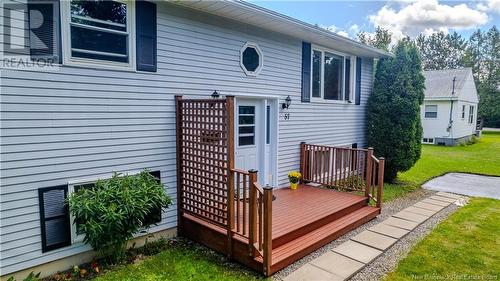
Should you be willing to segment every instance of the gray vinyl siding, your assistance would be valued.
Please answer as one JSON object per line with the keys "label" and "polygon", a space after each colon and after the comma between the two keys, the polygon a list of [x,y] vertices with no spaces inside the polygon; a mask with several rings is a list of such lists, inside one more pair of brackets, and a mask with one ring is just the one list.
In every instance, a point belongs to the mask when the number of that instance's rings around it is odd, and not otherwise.
{"label": "gray vinyl siding", "polygon": [[[291,96],[293,100],[290,110],[291,119],[285,121],[280,113],[278,166],[280,184],[285,184],[288,171],[298,169],[299,145],[301,141],[322,144],[346,145],[356,142],[362,147],[365,143],[365,105],[371,89],[373,60],[364,59],[362,71],[362,92],[361,105],[348,104],[300,103],[301,71],[301,41],[248,26],[200,14],[163,3],[158,6],[158,71],[154,73],[119,71],[62,66],[57,70],[42,72],[23,70],[2,70],[1,81],[1,232],[0,236],[2,275],[86,251],[89,247],[78,244],[41,254],[40,221],[37,188],[65,184],[72,180],[103,177],[114,171],[127,171],[144,169],[160,170],[168,194],[175,198],[176,175],[175,158],[175,118],[174,95],[195,96],[207,96],[215,89],[224,95]],[[257,77],[246,77],[239,65],[239,50],[247,40],[259,44],[264,56],[264,67]],[[176,201],[164,214],[162,222],[151,231],[176,227]]]}

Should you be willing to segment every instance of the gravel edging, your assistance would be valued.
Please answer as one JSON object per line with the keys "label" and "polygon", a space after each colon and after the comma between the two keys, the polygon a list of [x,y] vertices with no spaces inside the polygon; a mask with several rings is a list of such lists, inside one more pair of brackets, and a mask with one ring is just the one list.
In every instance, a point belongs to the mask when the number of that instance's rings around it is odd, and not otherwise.
{"label": "gravel edging", "polygon": [[[446,218],[458,208],[456,204],[451,204],[427,220],[401,239],[385,252],[352,277],[350,280],[378,280],[387,273],[395,268],[399,260],[403,258],[410,251],[411,247],[428,234],[440,222]],[[383,221],[400,211],[422,200],[435,194],[437,192],[421,189],[419,189],[403,197],[398,198],[383,205],[381,214],[373,220],[342,236],[305,257],[274,274],[271,279],[276,281],[282,279],[298,268],[326,252],[345,242],[359,233],[374,225]]]}
{"label": "gravel edging", "polygon": [[454,204],[450,204],[449,206],[438,212],[397,242],[381,255],[366,266],[360,271],[350,278],[349,280],[353,281],[376,280],[380,280],[389,273],[397,268],[397,266],[402,259],[405,258],[414,246],[432,232],[432,231],[438,224],[446,219],[461,206]]}

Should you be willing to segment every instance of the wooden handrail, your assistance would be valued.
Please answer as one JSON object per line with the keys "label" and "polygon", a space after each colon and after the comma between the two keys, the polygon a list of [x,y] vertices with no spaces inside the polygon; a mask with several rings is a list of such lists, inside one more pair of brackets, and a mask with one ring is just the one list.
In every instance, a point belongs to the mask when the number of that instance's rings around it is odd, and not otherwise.
{"label": "wooden handrail", "polygon": [[311,182],[333,187],[343,190],[359,192],[363,192],[366,197],[376,203],[377,207],[381,207],[383,188],[384,158],[377,159],[374,155],[374,149],[370,147],[365,149],[308,144],[302,141],[300,144],[300,170],[303,182]]}
{"label": "wooden handrail", "polygon": [[247,176],[249,173],[250,172],[241,169],[235,168],[234,168],[230,170],[234,173],[246,174]]}
{"label": "wooden handrail", "polygon": [[254,183],[254,188],[258,189],[256,190],[258,191],[262,194],[264,194],[264,188],[259,184],[261,183],[255,182]]}

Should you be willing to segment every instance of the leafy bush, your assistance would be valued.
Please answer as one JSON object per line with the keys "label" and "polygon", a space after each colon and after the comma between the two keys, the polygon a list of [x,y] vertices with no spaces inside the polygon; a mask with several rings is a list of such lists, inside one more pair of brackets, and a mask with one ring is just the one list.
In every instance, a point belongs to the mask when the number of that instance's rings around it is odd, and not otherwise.
{"label": "leafy bush", "polygon": [[83,188],[71,195],[68,199],[70,211],[73,216],[78,227],[78,231],[85,235],[84,242],[90,245],[103,257],[108,257],[112,263],[124,260],[127,241],[136,233],[142,229],[149,227],[148,216],[154,209],[166,208],[172,203],[171,198],[165,193],[164,186],[153,176],[147,171],[143,171],[139,174],[133,175],[113,174],[112,178],[104,180],[98,180],[92,188]]}
{"label": "leafy bush", "polygon": [[379,157],[385,157],[385,180],[391,182],[396,178],[398,172],[410,169],[421,156],[421,146],[422,130],[420,118],[420,106],[423,101],[425,88],[421,60],[416,46],[410,41],[402,39],[394,49],[394,57],[382,59],[378,62],[375,77],[373,92],[368,101],[367,119],[368,125],[368,144],[374,148],[375,155]]}
{"label": "leafy bush", "polygon": [[467,141],[467,145],[471,145],[476,143],[480,140],[474,135],[472,135],[470,139]]}

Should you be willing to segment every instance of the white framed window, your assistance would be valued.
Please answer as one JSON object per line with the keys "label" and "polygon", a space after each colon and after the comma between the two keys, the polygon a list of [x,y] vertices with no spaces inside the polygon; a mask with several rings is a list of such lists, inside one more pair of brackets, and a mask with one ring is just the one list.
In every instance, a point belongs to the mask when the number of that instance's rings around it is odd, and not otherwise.
{"label": "white framed window", "polygon": [[[99,178],[81,179],[69,181],[67,185],[68,187],[68,197],[73,193],[83,189],[89,188],[93,188],[98,179],[107,179],[112,177],[114,175],[110,174]],[[82,242],[84,238],[84,235],[79,228],[79,226],[71,212],[70,213],[70,224],[71,240],[71,244]],[[155,209],[150,211],[146,218],[147,223],[155,224],[160,222],[162,218],[162,209]],[[161,174],[158,170],[156,171],[150,171],[149,173],[156,178],[159,183],[161,183]],[[122,173],[125,175],[137,175],[142,171],[134,170],[132,171]]]}
{"label": "white framed window", "polygon": [[313,101],[341,102],[343,103],[352,101],[354,95],[355,83],[355,56],[351,56],[327,49],[316,46],[313,46],[311,54],[311,96]]}
{"label": "white framed window", "polygon": [[[77,192],[83,188],[90,188],[94,187],[97,180],[82,180],[80,181],[69,182],[68,185],[68,195],[69,197],[72,193]],[[70,213],[71,237],[71,244],[75,243],[82,242],[84,238],[84,236],[79,229],[79,225],[75,222],[75,218],[71,212]]]}
{"label": "white framed window", "polygon": [[244,72],[248,76],[257,76],[260,72],[262,68],[263,64],[263,55],[258,44],[250,42],[246,42],[240,50],[240,65]]}
{"label": "white framed window", "polygon": [[437,118],[437,105],[426,105],[425,108],[425,118]]}
{"label": "white framed window", "polygon": [[469,121],[468,119],[469,124],[472,124],[474,120],[474,106],[471,105],[469,108]]}
{"label": "white framed window", "polygon": [[240,105],[238,108],[238,146],[250,146],[255,145],[255,106]]}
{"label": "white framed window", "polygon": [[68,1],[61,1],[63,45],[63,53],[64,63],[70,65],[80,65],[99,68],[103,67],[133,70],[135,69],[135,6],[134,1],[112,0],[114,1],[95,1],[72,0]]}
{"label": "white framed window", "polygon": [[466,105],[462,105],[462,109],[461,118],[464,119],[465,119],[465,116],[466,112],[465,114],[466,109]]}
{"label": "white framed window", "polygon": [[434,144],[434,138],[423,138],[422,143],[429,144]]}

